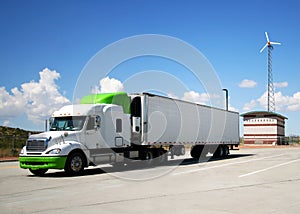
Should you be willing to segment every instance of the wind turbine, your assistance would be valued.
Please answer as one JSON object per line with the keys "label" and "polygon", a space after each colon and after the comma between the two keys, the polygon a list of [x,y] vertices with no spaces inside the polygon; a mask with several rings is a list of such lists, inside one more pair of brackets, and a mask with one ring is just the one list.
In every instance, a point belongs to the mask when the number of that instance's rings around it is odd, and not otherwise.
{"label": "wind turbine", "polygon": [[268,48],[268,92],[267,101],[268,105],[267,108],[268,112],[275,112],[275,100],[274,89],[272,71],[272,55],[273,45],[281,45],[281,43],[277,42],[271,42],[269,39],[268,33],[266,31],[265,33],[265,37],[266,35],[267,42],[264,47],[260,50],[260,54],[267,46]]}

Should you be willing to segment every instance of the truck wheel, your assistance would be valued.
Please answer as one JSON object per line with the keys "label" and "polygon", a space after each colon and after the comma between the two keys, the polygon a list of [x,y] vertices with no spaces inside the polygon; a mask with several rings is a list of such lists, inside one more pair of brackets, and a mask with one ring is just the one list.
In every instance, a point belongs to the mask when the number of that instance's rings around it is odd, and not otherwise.
{"label": "truck wheel", "polygon": [[84,169],[84,158],[82,154],[78,152],[74,152],[76,153],[71,153],[67,159],[65,167],[65,171],[70,175],[78,175],[82,173]]}
{"label": "truck wheel", "polygon": [[153,154],[151,150],[147,150],[143,152],[143,154],[142,159],[146,166],[148,166],[152,165],[153,159]]}
{"label": "truck wheel", "polygon": [[33,170],[35,169],[29,169],[29,171],[33,174],[37,176],[42,176],[49,170],[47,169],[39,169]]}

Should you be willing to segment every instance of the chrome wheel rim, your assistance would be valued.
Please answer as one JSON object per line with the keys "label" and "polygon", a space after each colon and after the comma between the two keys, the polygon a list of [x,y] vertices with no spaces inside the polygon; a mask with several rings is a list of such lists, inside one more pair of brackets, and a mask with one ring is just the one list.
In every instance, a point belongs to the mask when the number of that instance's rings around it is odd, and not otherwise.
{"label": "chrome wheel rim", "polygon": [[71,167],[72,171],[77,172],[79,172],[82,168],[83,163],[81,157],[77,156],[74,156],[71,162]]}

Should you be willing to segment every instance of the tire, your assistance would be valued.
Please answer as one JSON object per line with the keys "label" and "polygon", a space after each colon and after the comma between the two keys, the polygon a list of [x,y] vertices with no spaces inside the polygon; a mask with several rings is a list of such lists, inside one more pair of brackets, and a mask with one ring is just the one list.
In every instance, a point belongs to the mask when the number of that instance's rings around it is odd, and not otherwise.
{"label": "tire", "polygon": [[49,170],[47,169],[39,169],[33,170],[35,169],[29,169],[29,171],[33,174],[37,176],[42,176]]}
{"label": "tire", "polygon": [[191,157],[195,159],[199,159],[200,156],[198,156],[197,147],[198,146],[193,146],[191,149],[190,153]]}
{"label": "tire", "polygon": [[203,150],[204,146],[200,145],[196,145],[194,146],[193,146],[190,153],[193,158],[195,159],[199,159]]}
{"label": "tire", "polygon": [[224,145],[223,149],[224,151],[223,156],[226,157],[228,156],[230,152],[229,151],[229,147],[226,145]]}
{"label": "tire", "polygon": [[142,157],[143,163],[147,166],[151,166],[153,162],[153,154],[151,150],[145,150],[143,153]]}
{"label": "tire", "polygon": [[85,164],[85,160],[83,154],[79,152],[76,152],[72,153],[68,156],[65,167],[65,170],[68,175],[79,175],[83,172]]}
{"label": "tire", "polygon": [[219,145],[215,152],[214,151],[214,155],[213,156],[217,158],[223,157],[224,155],[224,146],[223,145]]}
{"label": "tire", "polygon": [[214,157],[220,158],[224,157],[228,157],[226,156],[229,155],[229,149],[227,145],[219,145],[219,146],[216,151],[214,155]]}

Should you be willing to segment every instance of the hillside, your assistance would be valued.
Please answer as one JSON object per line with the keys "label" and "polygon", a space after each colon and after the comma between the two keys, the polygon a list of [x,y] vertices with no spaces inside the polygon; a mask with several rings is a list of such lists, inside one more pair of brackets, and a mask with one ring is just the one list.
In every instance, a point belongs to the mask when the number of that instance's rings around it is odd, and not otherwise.
{"label": "hillside", "polygon": [[21,129],[17,128],[12,128],[8,127],[0,126],[0,157],[2,157],[12,155],[16,155],[25,144],[28,137],[30,133],[33,134],[39,132],[34,132]]}

